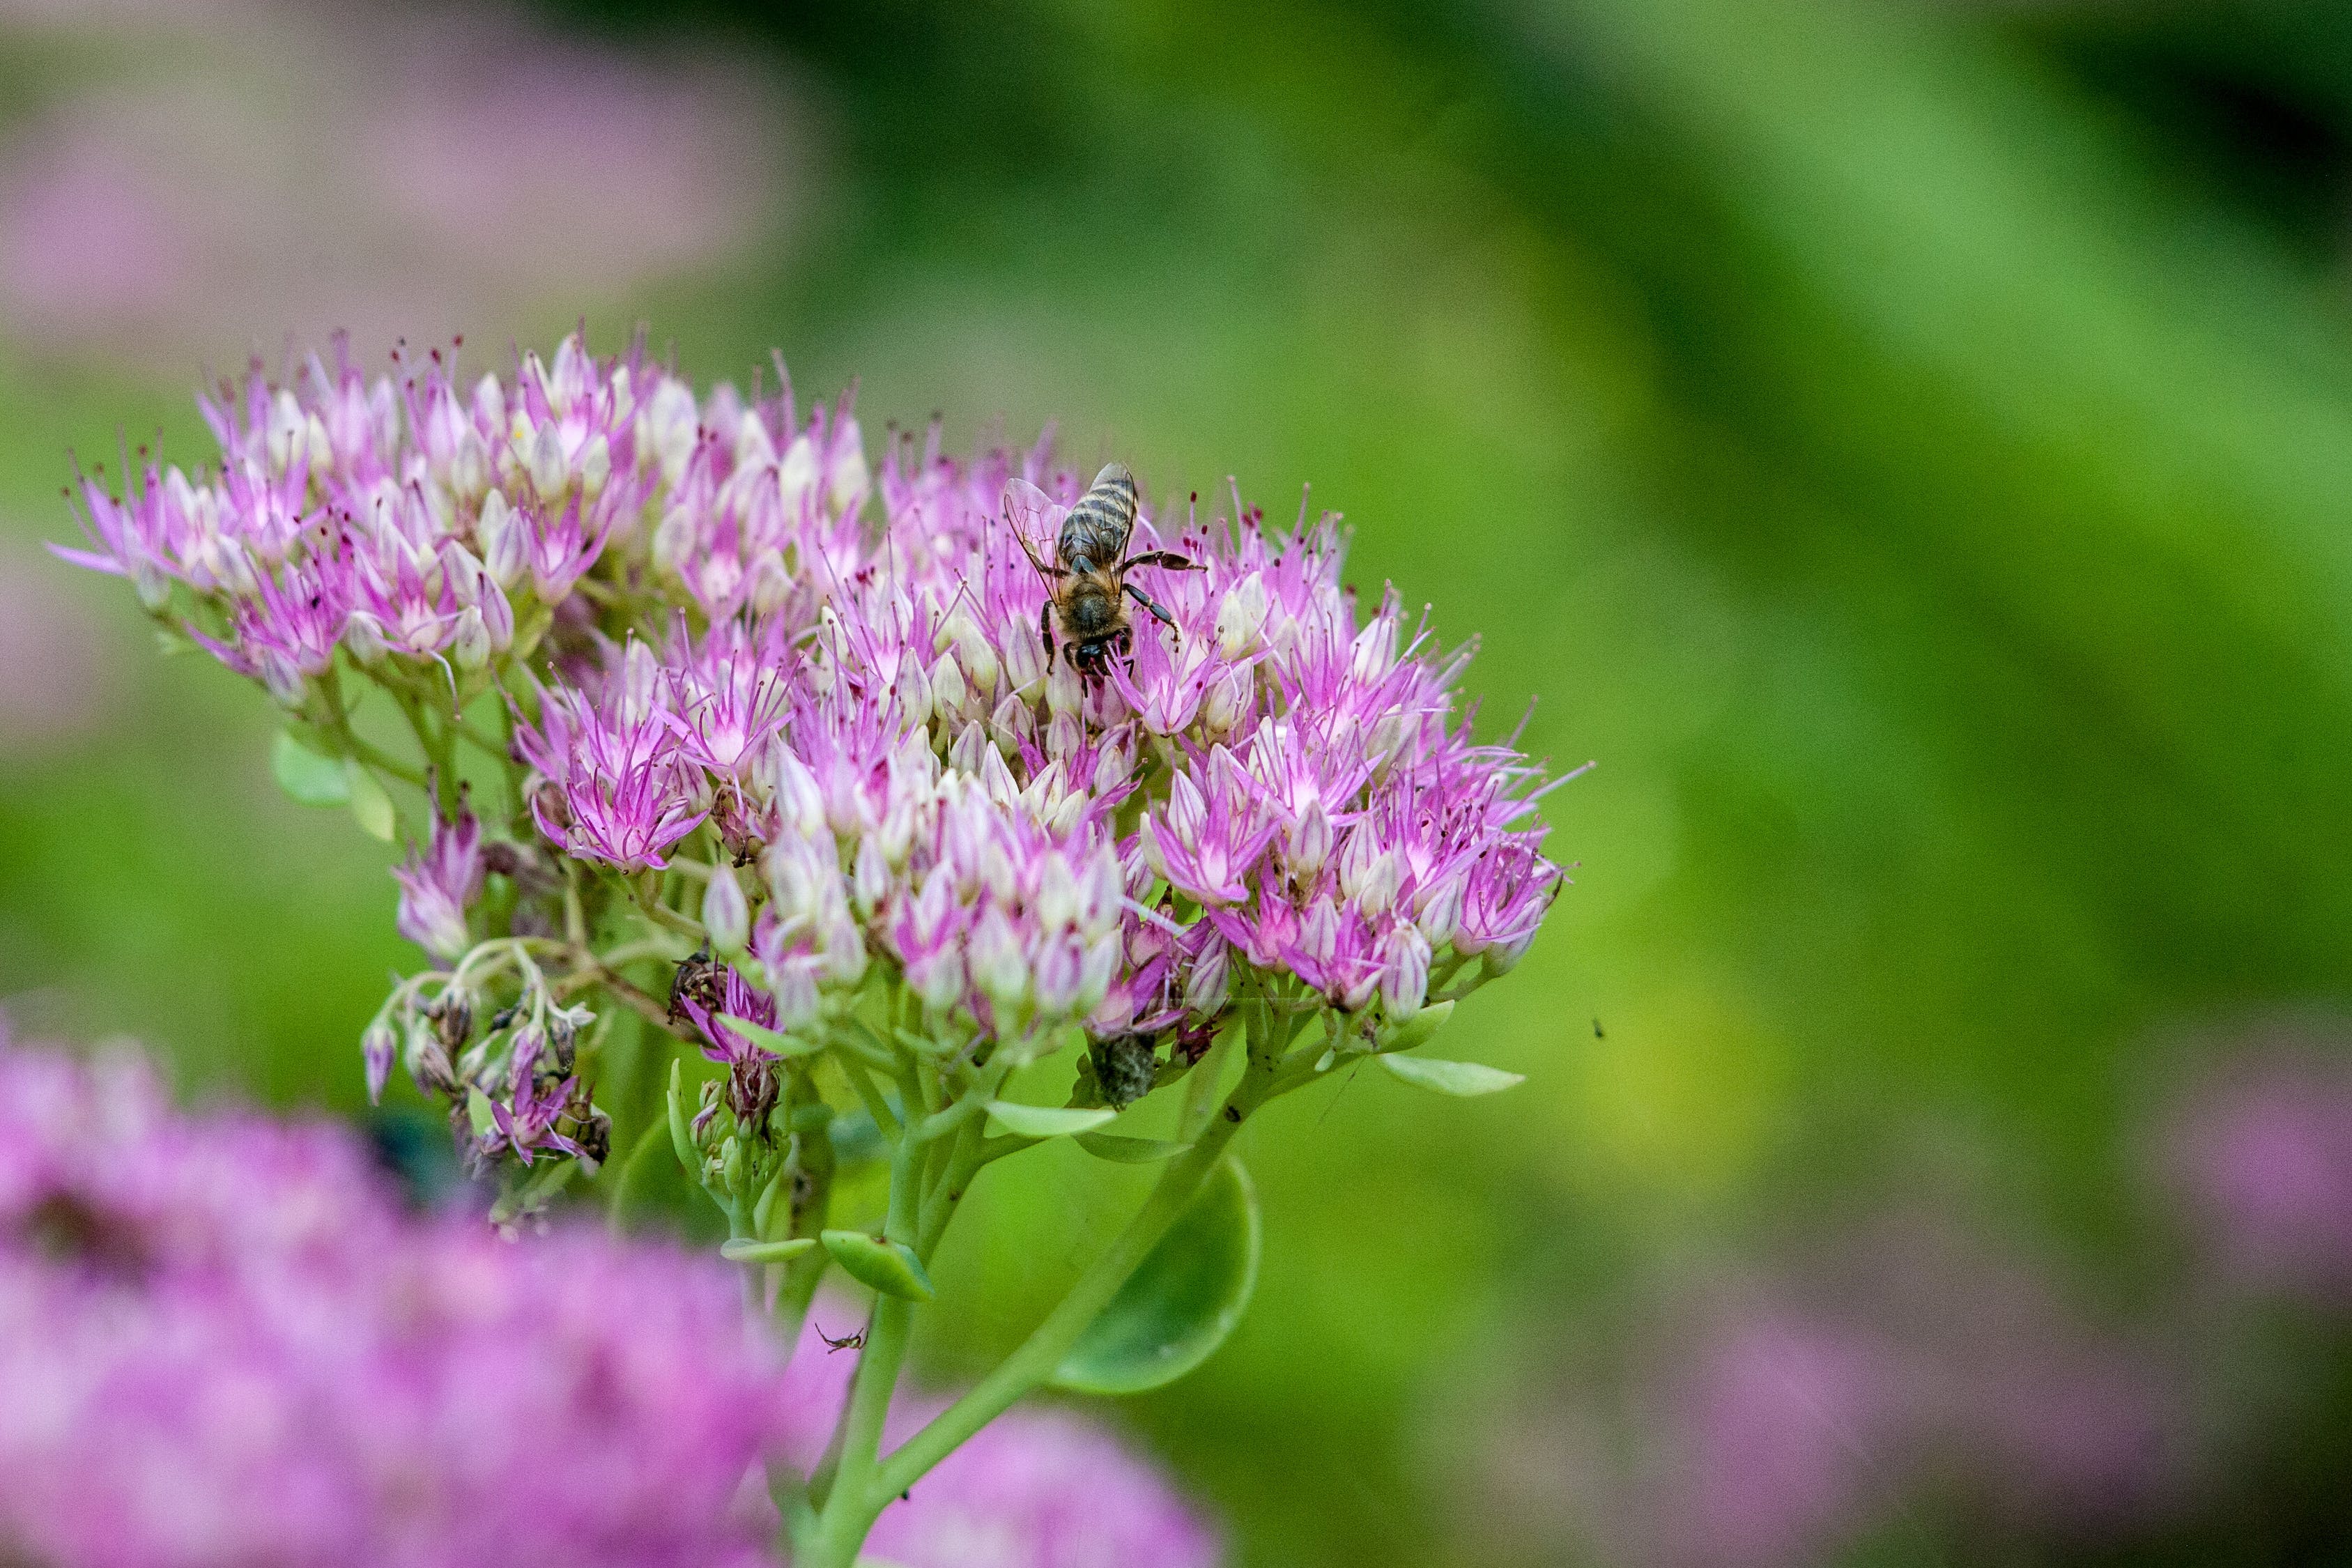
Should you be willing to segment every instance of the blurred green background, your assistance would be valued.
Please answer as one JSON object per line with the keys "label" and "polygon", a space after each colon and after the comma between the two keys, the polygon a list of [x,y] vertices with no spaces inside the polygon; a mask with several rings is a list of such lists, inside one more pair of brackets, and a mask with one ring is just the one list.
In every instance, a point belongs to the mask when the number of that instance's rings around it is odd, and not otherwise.
{"label": "blurred green background", "polygon": [[[584,317],[607,349],[641,319],[698,378],[745,378],[778,345],[804,392],[856,384],[867,436],[943,414],[951,448],[1056,420],[1072,457],[1126,456],[1156,494],[1223,485],[1286,519],[1303,483],[1354,525],[1353,580],[1390,581],[1483,647],[1468,680],[1498,731],[1534,700],[1528,749],[1597,770],[1549,800],[1555,856],[1582,864],[1521,973],[1465,1007],[1448,1047],[1529,1075],[1510,1098],[1438,1103],[1381,1078],[1297,1097],[1244,1135],[1269,1226],[1260,1295],[1237,1338],[1192,1380],[1113,1411],[1227,1523],[1236,1563],[2352,1563],[2352,1087],[2339,1006],[2352,947],[2352,10],[2253,0],[1655,0],[815,6],[564,0],[503,12],[5,2],[0,16],[0,980],[19,1033],[153,1041],[192,1086],[363,1111],[354,1038],[405,949],[379,848],[269,787],[267,701],[205,663],[157,660],[129,595],[37,552],[69,532],[68,447],[113,465],[119,437],[201,459],[198,374],[348,323],[366,353],[462,330],[478,370]],[[1117,1210],[1040,1156],[1004,1167],[946,1265],[971,1305],[925,1347],[944,1379],[1016,1339]]]}

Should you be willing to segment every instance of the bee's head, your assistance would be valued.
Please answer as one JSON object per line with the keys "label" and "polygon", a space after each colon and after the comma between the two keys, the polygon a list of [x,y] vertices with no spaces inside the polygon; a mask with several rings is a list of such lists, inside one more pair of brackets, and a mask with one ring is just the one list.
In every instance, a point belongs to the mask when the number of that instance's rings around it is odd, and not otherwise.
{"label": "bee's head", "polygon": [[1070,645],[1069,657],[1073,668],[1086,679],[1097,681],[1107,677],[1118,638],[1116,635],[1080,641]]}

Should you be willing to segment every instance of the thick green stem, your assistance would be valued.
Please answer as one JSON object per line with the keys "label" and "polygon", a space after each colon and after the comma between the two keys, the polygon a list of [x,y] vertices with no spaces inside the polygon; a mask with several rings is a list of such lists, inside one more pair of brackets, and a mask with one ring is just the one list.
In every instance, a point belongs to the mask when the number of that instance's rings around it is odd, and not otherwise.
{"label": "thick green stem", "polygon": [[[873,1516],[955,1448],[1025,1394],[1043,1384],[1173,1223],[1215,1166],[1232,1135],[1275,1089],[1276,1061],[1255,1055],[1222,1113],[1211,1119],[1191,1149],[1170,1165],[1142,1207],[1111,1245],[1012,1356],[894,1453],[876,1471],[863,1501]],[[835,1503],[846,1506],[850,1499],[837,1487]]]}

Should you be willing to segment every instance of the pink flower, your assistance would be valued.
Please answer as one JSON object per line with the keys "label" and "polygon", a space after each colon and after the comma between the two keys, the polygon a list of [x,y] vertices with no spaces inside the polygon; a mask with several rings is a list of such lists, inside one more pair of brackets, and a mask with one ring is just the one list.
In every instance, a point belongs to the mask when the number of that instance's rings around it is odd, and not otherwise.
{"label": "pink flower", "polygon": [[325,1125],[282,1126],[244,1115],[176,1116],[142,1066],[120,1057],[91,1063],[0,1046],[0,1539],[38,1562],[72,1564],[398,1563],[759,1564],[773,1524],[736,1507],[743,1475],[793,1431],[773,1359],[745,1329],[737,1285],[723,1268],[581,1227],[511,1243],[467,1215],[407,1215],[348,1134]]}

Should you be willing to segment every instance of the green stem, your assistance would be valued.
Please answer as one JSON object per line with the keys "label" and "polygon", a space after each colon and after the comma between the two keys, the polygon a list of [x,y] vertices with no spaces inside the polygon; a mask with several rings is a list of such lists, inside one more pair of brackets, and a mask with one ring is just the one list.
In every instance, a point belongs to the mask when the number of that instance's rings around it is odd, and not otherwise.
{"label": "green stem", "polygon": [[[908,1489],[943,1458],[1020,1398],[1043,1384],[1167,1231],[1213,1169],[1231,1136],[1276,1088],[1276,1063],[1255,1053],[1221,1114],[1212,1118],[1191,1149],[1169,1166],[1134,1218],[1013,1355],[885,1460],[877,1469],[862,1500],[869,1522],[889,1500]],[[836,1488],[835,1507],[850,1507],[852,1499]]]}

